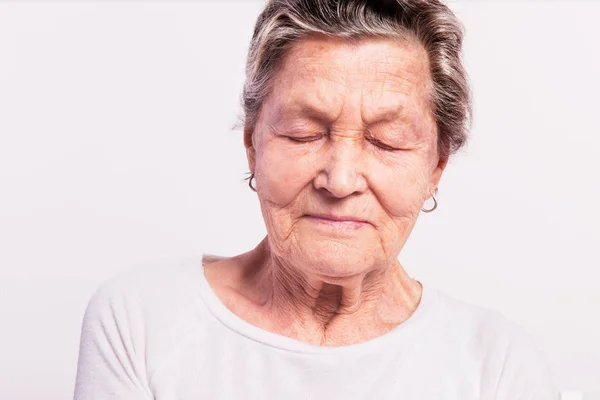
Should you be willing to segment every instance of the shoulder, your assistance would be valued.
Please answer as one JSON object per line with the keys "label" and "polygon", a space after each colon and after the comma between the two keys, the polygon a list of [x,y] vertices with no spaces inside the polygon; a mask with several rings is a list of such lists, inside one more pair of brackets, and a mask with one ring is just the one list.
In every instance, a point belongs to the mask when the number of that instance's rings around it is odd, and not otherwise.
{"label": "shoulder", "polygon": [[522,325],[507,317],[499,311],[486,307],[464,301],[438,290],[439,312],[449,332],[460,334],[471,339],[471,346],[480,346],[482,350],[494,348],[506,352],[515,347],[521,347],[528,344],[531,348],[535,347],[533,338]]}
{"label": "shoulder", "polygon": [[493,309],[465,301],[446,293],[436,289],[438,296],[439,313],[452,325],[453,329],[470,331],[473,334],[488,338],[494,337],[498,340],[504,340],[508,342],[512,338],[526,336],[526,332],[521,326],[498,311]]}
{"label": "shoulder", "polygon": [[179,261],[159,261],[132,267],[104,281],[93,294],[88,302],[84,317],[82,330],[84,334],[87,330],[92,336],[112,343],[117,342],[122,343],[139,356],[161,355],[169,352],[172,345],[183,338],[203,323],[207,314],[200,294],[199,283],[202,272],[201,257]]}
{"label": "shoulder", "polygon": [[148,398],[151,394],[149,376],[158,368],[163,366],[171,353],[204,324],[205,313],[197,285],[202,272],[201,259],[180,262],[157,262],[130,268],[103,282],[89,299],[82,324],[75,394],[75,398],[113,397],[137,399]]}
{"label": "shoulder", "polygon": [[447,334],[454,337],[459,337],[465,355],[469,355],[479,366],[488,380],[493,383],[493,388],[496,392],[496,399],[558,399],[558,394],[556,372],[530,333],[520,324],[496,310],[460,300],[438,290],[439,310],[444,319],[444,326]]}
{"label": "shoulder", "polygon": [[197,298],[197,284],[202,273],[201,258],[176,261],[157,261],[131,267],[104,281],[100,285],[92,295],[88,304],[88,309],[100,309],[110,308],[114,309],[125,308],[130,312],[142,313],[150,309],[154,312],[158,312],[162,308],[168,308],[179,302],[193,298]]}

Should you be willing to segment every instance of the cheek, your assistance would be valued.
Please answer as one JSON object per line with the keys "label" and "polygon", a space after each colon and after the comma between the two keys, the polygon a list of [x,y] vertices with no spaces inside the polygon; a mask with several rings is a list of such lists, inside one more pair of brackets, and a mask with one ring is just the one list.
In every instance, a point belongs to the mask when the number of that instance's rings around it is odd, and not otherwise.
{"label": "cheek", "polygon": [[[392,160],[388,159],[384,160],[374,155],[365,154],[365,164],[361,167],[369,183],[369,188],[386,214],[393,219],[413,219],[419,213],[427,194],[427,190],[429,179],[429,168],[423,154],[415,152],[406,154],[397,159]],[[260,195],[271,208],[286,209],[291,212],[295,204],[300,205],[299,197],[303,190],[317,174],[323,160],[321,152],[315,149],[303,151],[293,146],[288,146],[277,139],[264,142],[257,157],[256,171],[256,179]]]}
{"label": "cheek", "polygon": [[410,160],[408,159],[392,167],[388,166],[380,167],[372,174],[371,181],[371,188],[381,203],[387,214],[393,219],[414,218],[419,212],[425,197],[428,185],[428,179],[427,166],[417,160]]}
{"label": "cheek", "polygon": [[259,185],[259,192],[263,198],[274,205],[283,207],[291,204],[302,191],[305,186],[311,181],[317,172],[317,164],[315,161],[315,155],[309,154],[301,154],[291,149],[274,142],[265,142],[261,152],[258,154],[255,172],[257,185]]}

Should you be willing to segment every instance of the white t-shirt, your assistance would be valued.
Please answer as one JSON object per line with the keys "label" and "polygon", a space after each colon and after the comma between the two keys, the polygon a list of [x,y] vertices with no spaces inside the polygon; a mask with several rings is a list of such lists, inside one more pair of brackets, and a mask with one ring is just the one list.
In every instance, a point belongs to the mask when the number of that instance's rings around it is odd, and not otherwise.
{"label": "white t-shirt", "polygon": [[523,329],[497,312],[460,301],[423,282],[422,298],[416,310],[406,321],[382,336],[359,344],[331,347],[313,345],[258,328],[232,313],[215,294],[205,278],[201,258],[174,264],[132,269],[104,283],[90,300],[83,321],[75,393],[75,400],[115,399],[198,400],[243,399],[278,400],[339,399],[416,400],[420,399],[491,400],[559,400],[554,371]]}

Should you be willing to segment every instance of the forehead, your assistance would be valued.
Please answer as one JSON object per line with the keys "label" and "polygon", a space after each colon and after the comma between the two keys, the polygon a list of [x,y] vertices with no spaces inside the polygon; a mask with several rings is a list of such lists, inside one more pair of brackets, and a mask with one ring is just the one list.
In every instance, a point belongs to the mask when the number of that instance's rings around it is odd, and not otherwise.
{"label": "forehead", "polygon": [[429,113],[429,96],[431,84],[427,52],[419,43],[402,41],[398,39],[376,38],[353,41],[333,38],[311,37],[298,43],[289,50],[274,78],[268,103],[277,108],[279,113],[292,113],[309,110],[324,114],[331,120],[345,113],[360,115],[364,122],[386,118],[392,115]]}

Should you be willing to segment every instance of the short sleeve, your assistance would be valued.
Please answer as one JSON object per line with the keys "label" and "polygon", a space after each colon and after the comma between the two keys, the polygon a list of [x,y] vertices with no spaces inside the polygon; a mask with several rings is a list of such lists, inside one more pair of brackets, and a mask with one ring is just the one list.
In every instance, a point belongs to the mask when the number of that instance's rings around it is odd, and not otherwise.
{"label": "short sleeve", "polygon": [[121,399],[140,400],[153,398],[146,382],[140,343],[144,339],[138,334],[143,330],[135,329],[136,312],[125,300],[124,294],[119,291],[117,283],[114,278],[102,285],[94,294],[88,303],[84,316],[82,326],[74,396],[75,400],[90,400]]}
{"label": "short sleeve", "polygon": [[556,372],[550,364],[548,360],[534,342],[532,337],[520,326],[514,323],[512,339],[509,343],[496,394],[495,400],[560,400],[560,394],[557,383]]}

